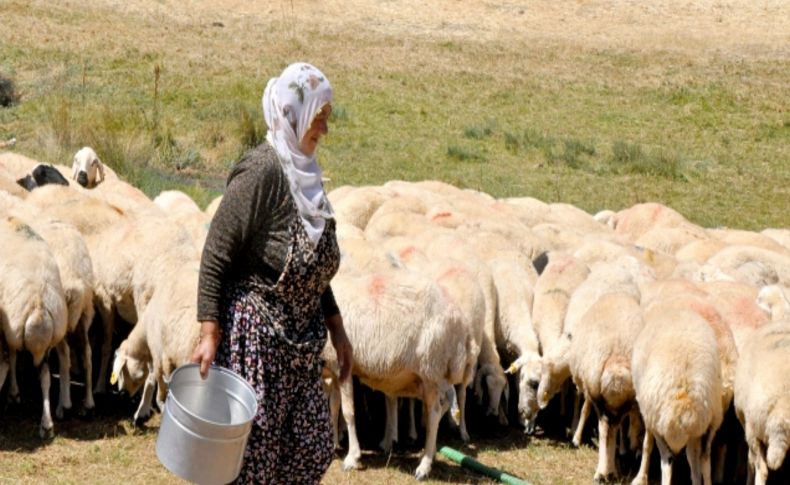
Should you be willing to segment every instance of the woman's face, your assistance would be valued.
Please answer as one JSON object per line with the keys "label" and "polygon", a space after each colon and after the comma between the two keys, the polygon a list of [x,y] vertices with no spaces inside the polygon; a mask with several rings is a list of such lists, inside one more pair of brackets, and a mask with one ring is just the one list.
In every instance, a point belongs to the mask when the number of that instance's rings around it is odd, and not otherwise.
{"label": "woman's face", "polygon": [[331,113],[331,104],[326,104],[317,114],[313,120],[309,128],[304,134],[300,143],[300,151],[307,156],[312,156],[315,152],[316,147],[321,137],[327,133],[328,133],[328,120]]}

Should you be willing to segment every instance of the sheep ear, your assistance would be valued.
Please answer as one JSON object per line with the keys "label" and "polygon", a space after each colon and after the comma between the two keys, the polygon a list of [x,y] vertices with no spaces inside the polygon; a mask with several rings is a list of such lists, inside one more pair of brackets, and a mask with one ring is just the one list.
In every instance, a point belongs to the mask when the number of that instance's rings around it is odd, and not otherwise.
{"label": "sheep ear", "polygon": [[104,181],[105,175],[103,165],[101,161],[97,158],[92,162],[96,165],[96,166],[98,170],[98,178],[96,182],[97,183],[102,182]]}
{"label": "sheep ear", "polygon": [[79,170],[79,166],[77,162],[76,157],[73,161],[72,168],[72,179],[76,181],[78,174]]}
{"label": "sheep ear", "polygon": [[110,379],[110,384],[114,386],[115,384],[120,382],[119,388],[123,386],[123,369],[126,364],[126,357],[118,352],[116,350],[115,360],[114,358],[113,367]]}
{"label": "sheep ear", "polygon": [[526,363],[526,359],[522,356],[515,360],[505,372],[507,374],[514,374]]}

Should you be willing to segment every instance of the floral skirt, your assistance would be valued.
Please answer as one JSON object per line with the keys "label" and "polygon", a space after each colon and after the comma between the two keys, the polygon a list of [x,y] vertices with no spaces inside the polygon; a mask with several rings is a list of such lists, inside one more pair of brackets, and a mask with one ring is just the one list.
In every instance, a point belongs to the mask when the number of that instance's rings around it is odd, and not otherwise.
{"label": "floral skirt", "polygon": [[258,410],[254,420],[244,457],[244,464],[236,483],[275,484],[295,483],[304,484],[318,484],[331,462],[333,455],[333,440],[330,422],[328,401],[322,387],[320,349],[315,345],[310,348],[296,347],[275,332],[271,315],[278,313],[265,310],[273,302],[267,301],[267,295],[249,286],[239,285],[229,290],[222,322],[223,338],[215,360],[217,364],[237,372],[251,383],[257,394]]}

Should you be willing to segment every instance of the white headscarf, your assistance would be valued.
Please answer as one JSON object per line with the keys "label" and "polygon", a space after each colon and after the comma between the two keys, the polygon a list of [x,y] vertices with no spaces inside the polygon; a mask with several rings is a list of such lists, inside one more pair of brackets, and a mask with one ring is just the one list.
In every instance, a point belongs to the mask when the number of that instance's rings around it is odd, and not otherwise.
{"label": "white headscarf", "polygon": [[334,217],[334,213],[324,191],[321,179],[322,172],[316,162],[315,156],[306,156],[299,148],[302,138],[321,109],[332,100],[332,89],[328,79],[315,67],[306,63],[294,63],[287,67],[279,77],[269,80],[262,97],[264,116],[268,129],[266,139],[276,150],[289,182],[291,193],[295,201],[302,224],[314,246],[319,242],[327,219]]}

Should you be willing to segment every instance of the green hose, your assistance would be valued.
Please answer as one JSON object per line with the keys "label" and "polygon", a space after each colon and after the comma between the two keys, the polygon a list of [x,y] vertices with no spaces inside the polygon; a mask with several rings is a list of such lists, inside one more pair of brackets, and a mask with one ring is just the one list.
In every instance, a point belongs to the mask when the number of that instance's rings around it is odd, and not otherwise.
{"label": "green hose", "polygon": [[488,467],[456,450],[445,446],[440,449],[439,453],[464,467],[498,480],[503,483],[514,485],[530,485],[529,483],[516,477],[496,469]]}

